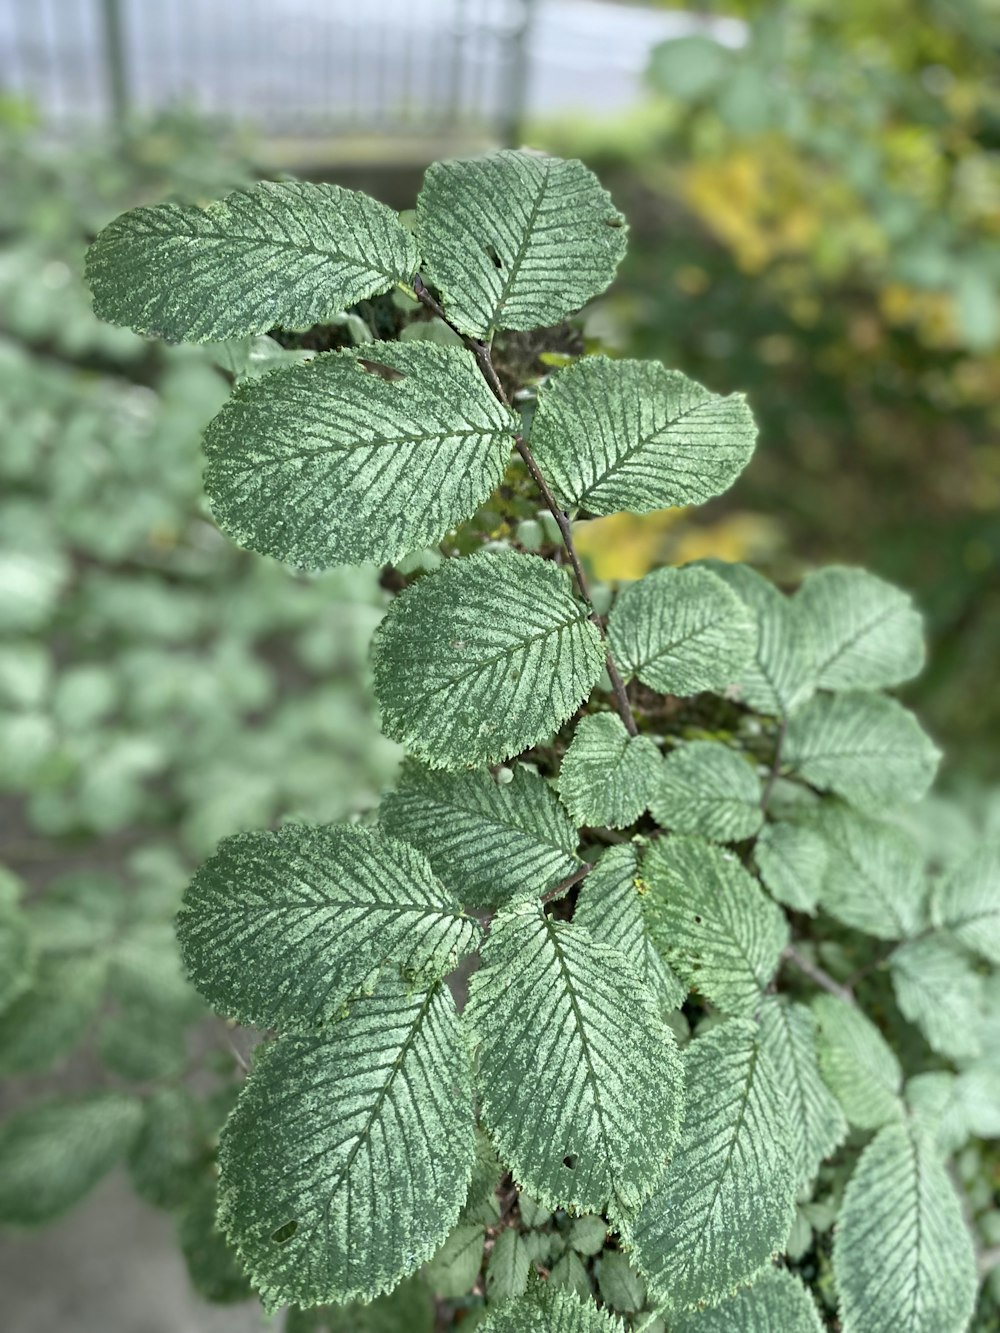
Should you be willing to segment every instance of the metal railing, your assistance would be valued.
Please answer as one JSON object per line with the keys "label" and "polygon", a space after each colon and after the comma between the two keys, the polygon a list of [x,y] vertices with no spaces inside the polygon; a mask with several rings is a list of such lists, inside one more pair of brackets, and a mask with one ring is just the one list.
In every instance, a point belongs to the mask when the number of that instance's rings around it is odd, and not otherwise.
{"label": "metal railing", "polygon": [[60,132],[105,121],[121,124],[130,116],[180,104],[250,124],[268,134],[305,136],[338,132],[438,133],[471,128],[505,140],[514,137],[524,106],[526,53],[534,0],[0,0],[0,90],[30,99],[50,127]]}

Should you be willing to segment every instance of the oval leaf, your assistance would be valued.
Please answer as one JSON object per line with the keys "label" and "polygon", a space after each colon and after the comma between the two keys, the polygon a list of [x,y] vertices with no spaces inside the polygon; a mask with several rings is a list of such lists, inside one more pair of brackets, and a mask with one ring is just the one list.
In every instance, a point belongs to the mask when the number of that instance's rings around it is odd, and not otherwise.
{"label": "oval leaf", "polygon": [[289,824],[275,832],[242,833],[223,840],[216,854],[194,875],[178,917],[178,936],[185,965],[200,992],[223,1013],[243,1023],[289,1031],[309,1032],[337,1018],[344,1004],[388,960],[409,970],[445,973],[475,944],[479,929],[438,881],[421,852],[377,831],[354,826],[317,827]]}
{"label": "oval leaf", "polygon": [[585,716],[578,723],[568,750],[563,758],[558,779],[560,796],[576,823],[621,829],[637,820],[647,807],[661,768],[659,751],[650,737],[629,735],[621,719],[615,714],[603,713]]}
{"label": "oval leaf", "polygon": [[527,330],[557,322],[605,289],[611,282],[626,247],[626,222],[592,172],[579,161],[569,161],[525,151],[502,151],[478,158],[435,163],[428,170],[417,202],[416,229],[424,276],[437,287],[448,315],[463,333],[487,338],[494,329]]}
{"label": "oval leaf", "polygon": [[456,769],[502,761],[550,737],[590,693],[604,668],[604,653],[599,632],[572,593],[567,573],[542,558],[508,552],[485,552],[464,560],[450,560],[397,597],[373,639],[375,686],[381,709],[383,730],[434,767]]}
{"label": "oval leaf", "polygon": [[706,690],[723,691],[737,679],[755,649],[756,630],[753,618],[739,598],[717,576],[706,569],[694,566],[681,569],[666,568],[655,571],[620,591],[608,621],[608,640],[614,659],[623,671],[658,692],[689,695]]}
{"label": "oval leaf", "polygon": [[270,1311],[287,1301],[303,1305],[371,1299],[397,1285],[438,1249],[455,1223],[466,1195],[476,1149],[467,1055],[452,997],[442,982],[425,992],[409,993],[400,979],[387,976],[374,995],[356,1000],[346,1017],[322,1035],[284,1037],[263,1047],[220,1140],[220,1222]]}
{"label": "oval leaf", "polygon": [[652,361],[612,360],[597,356],[584,358],[554,375],[540,390],[531,428],[531,448],[541,469],[567,508],[574,506],[598,516],[622,511],[645,513],[661,508],[700,503],[727,490],[750,459],[757,429],[743,395],[719,397],[687,377]]}
{"label": "oval leaf", "polygon": [[365,298],[385,292],[400,281],[409,281],[416,266],[416,247],[393,211],[364,194],[321,182],[262,182],[205,207],[169,204],[127,211],[102,230],[87,254],[86,276],[94,296],[94,309],[99,318],[172,341],[207,342],[266,333],[272,328],[307,329]]}
{"label": "oval leaf", "polygon": [[806,575],[794,602],[810,628],[814,644],[817,685],[834,690],[883,688],[899,684],[918,674],[924,665],[925,653],[922,618],[907,594],[864,569],[830,566]]}
{"label": "oval leaf", "polygon": [[240,385],[205,432],[206,488],[218,524],[239,544],[303,568],[320,569],[336,564],[385,563],[440,540],[451,526],[471,516],[501,481],[516,425],[514,415],[493,397],[468,351],[422,343],[379,343],[376,360],[364,361],[352,351],[336,352]]}
{"label": "oval leaf", "polygon": [[624,957],[582,929],[544,916],[534,904],[498,913],[481,954],[482,966],[472,979],[466,1013],[479,1046],[478,1076],[483,1118],[502,1160],[508,1163],[515,1179],[547,1207],[619,1213],[636,1208],[652,1191],[671,1151],[680,1115],[680,1067],[672,1036],[659,1017],[652,998]]}
{"label": "oval leaf", "polygon": [[718,741],[692,741],[678,746],[668,754],[662,763],[650,806],[651,812],[659,824],[678,833],[696,834],[722,842],[732,842],[754,837],[763,820],[761,808],[762,787],[753,766],[739,754]]}

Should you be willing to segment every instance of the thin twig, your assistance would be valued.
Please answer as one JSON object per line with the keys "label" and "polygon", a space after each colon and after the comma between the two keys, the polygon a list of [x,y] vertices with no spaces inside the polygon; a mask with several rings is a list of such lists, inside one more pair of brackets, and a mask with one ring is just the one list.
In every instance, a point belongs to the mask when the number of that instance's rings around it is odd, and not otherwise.
{"label": "thin twig", "polygon": [[543,905],[564,895],[570,889],[588,875],[593,867],[590,863],[584,863],[552,888],[542,894],[540,901]]}
{"label": "thin twig", "polygon": [[760,804],[762,812],[766,812],[780,769],[783,746],[788,722],[783,718],[779,726],[776,736],[774,753],[770,770],[762,794]]}
{"label": "thin twig", "polygon": [[[541,494],[546,506],[556,522],[573,570],[581,597],[590,610],[590,616],[604,639],[604,627],[601,618],[594,609],[588,582],[573,539],[572,526],[567,515],[559,505],[523,436],[519,433],[514,436],[516,449]],[[473,354],[481,373],[497,399],[509,409],[511,404],[493,364],[489,345],[462,332],[447,316],[444,309],[428,290],[419,274],[413,280],[413,289],[420,301],[458,335]],[[629,734],[634,737],[638,731],[622,678],[609,650],[605,646],[606,666],[619,714]]]}
{"label": "thin twig", "polygon": [[818,986],[849,1004],[855,1004],[855,998],[850,988],[840,983],[821,967],[802,954],[795,946],[790,944],[783,950],[782,959],[791,963]]}

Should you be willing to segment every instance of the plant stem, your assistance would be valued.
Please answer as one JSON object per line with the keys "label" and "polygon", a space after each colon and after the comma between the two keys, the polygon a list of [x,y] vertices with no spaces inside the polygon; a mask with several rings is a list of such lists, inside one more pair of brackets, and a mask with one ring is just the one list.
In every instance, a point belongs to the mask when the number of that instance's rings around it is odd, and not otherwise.
{"label": "plant stem", "polygon": [[760,805],[762,812],[766,812],[780,769],[783,745],[787,727],[787,720],[782,717],[776,736],[774,753],[769,773],[762,793]]}
{"label": "plant stem", "polygon": [[[575,576],[580,594],[590,611],[590,616],[604,639],[604,624],[594,609],[588,582],[573,540],[572,526],[566,514],[559,505],[521,433],[514,435],[516,449],[542,496],[557,525]],[[442,305],[431,295],[419,274],[414,277],[413,290],[420,301],[458,335],[473,354],[481,373],[497,399],[509,409],[511,404],[493,364],[489,344],[462,333],[447,316]],[[636,736],[638,731],[623,680],[605,642],[606,667],[619,714],[630,736]]]}
{"label": "plant stem", "polygon": [[590,863],[584,863],[557,884],[541,895],[540,902],[545,904],[562,896],[572,887],[586,877],[593,868]]}
{"label": "plant stem", "polygon": [[782,959],[791,963],[819,987],[847,1003],[855,1004],[854,995],[850,988],[836,981],[833,977],[817,964],[813,963],[794,946],[790,944],[783,950]]}

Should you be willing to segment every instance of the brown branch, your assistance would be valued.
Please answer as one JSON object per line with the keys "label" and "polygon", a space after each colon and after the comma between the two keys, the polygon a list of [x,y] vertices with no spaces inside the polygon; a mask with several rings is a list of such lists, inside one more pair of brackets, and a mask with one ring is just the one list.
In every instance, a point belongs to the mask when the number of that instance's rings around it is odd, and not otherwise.
{"label": "brown branch", "polygon": [[782,960],[790,962],[800,971],[822,989],[851,1005],[855,1003],[854,995],[850,988],[840,983],[822,968],[800,952],[794,945],[790,944],[782,952]]}
{"label": "brown branch", "polygon": [[584,863],[557,884],[541,895],[540,902],[545,904],[562,896],[576,884],[587,876],[593,867],[590,863]]}
{"label": "brown branch", "polygon": [[[521,433],[514,435],[516,449],[556,523],[575,576],[580,595],[590,610],[590,617],[604,640],[604,627],[601,618],[594,609],[588,582],[573,539],[572,526],[567,515],[559,505]],[[458,335],[473,354],[481,373],[497,399],[509,409],[511,404],[493,364],[489,345],[462,332],[447,316],[444,309],[429,291],[418,273],[413,279],[413,289],[420,301]],[[622,678],[609,650],[605,647],[606,666],[619,714],[630,736],[638,735],[638,731]]]}

